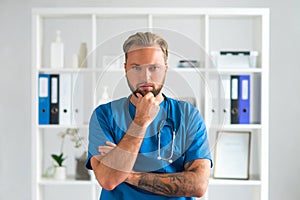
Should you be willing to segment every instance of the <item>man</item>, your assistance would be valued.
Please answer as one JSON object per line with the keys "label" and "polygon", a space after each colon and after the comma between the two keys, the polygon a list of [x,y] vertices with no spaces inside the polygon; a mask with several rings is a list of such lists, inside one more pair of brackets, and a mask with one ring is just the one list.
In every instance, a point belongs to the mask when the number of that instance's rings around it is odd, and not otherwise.
{"label": "man", "polygon": [[168,46],[166,41],[158,35],[149,32],[143,33],[139,32],[129,37],[125,42],[123,46],[126,61],[124,65],[127,81],[132,93],[128,98],[123,98],[97,107],[91,116],[89,132],[89,155],[87,161],[87,167],[93,170],[102,190],[100,200],[141,199],[145,200],[152,199],[191,199],[203,196],[207,188],[210,174],[211,161],[205,125],[199,111],[187,102],[179,101],[167,97],[161,92],[168,68],[167,60],[168,54]]}

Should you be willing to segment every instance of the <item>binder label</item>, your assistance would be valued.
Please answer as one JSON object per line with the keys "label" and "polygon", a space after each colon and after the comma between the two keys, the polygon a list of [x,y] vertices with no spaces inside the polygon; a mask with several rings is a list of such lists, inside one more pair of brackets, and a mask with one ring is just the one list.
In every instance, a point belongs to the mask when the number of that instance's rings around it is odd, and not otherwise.
{"label": "binder label", "polygon": [[40,77],[39,79],[40,83],[39,92],[39,97],[48,97],[48,78],[44,77]]}
{"label": "binder label", "polygon": [[248,91],[249,87],[248,84],[248,80],[243,80],[242,83],[242,99],[244,100],[248,100]]}
{"label": "binder label", "polygon": [[236,100],[238,99],[238,80],[239,79],[236,78],[232,79],[232,87],[231,89],[232,91],[231,90],[232,94],[231,99]]}
{"label": "binder label", "polygon": [[58,86],[58,79],[56,78],[52,78],[51,81],[51,92],[52,90],[51,97],[51,103],[58,103],[58,88],[57,90]]}

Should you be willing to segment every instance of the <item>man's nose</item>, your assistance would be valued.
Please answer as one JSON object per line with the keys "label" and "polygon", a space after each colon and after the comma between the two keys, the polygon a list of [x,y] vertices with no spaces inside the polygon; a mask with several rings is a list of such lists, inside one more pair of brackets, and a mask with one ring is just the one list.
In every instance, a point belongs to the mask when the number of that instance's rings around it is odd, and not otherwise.
{"label": "man's nose", "polygon": [[142,75],[144,77],[142,77],[144,81],[152,80],[151,79],[151,74],[150,70],[146,67],[144,67]]}

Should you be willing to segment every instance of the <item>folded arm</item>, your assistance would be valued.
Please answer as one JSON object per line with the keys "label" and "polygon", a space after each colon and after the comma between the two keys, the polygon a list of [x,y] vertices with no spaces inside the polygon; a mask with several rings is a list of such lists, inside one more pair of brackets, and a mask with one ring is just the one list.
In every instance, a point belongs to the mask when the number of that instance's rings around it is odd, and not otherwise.
{"label": "folded arm", "polygon": [[176,173],[149,173],[139,172],[131,173],[126,180],[126,182],[137,187],[148,191],[154,193],[167,196],[189,196],[200,197],[204,195],[208,185],[210,173],[210,161],[206,159],[198,159],[185,164],[185,171]]}
{"label": "folded arm", "polygon": [[106,155],[104,156],[96,155],[91,158],[91,165],[98,181],[101,186],[107,190],[111,190],[124,181],[128,176],[132,170],[137,157],[138,152],[141,144],[143,140],[143,137],[132,136],[133,133],[141,135],[145,134],[145,129],[136,127],[133,123],[129,128],[126,135],[122,139],[119,144]]}
{"label": "folded arm", "polygon": [[135,117],[124,136],[118,144],[113,146],[115,148],[112,148],[103,155],[94,155],[90,160],[92,168],[99,183],[104,189],[108,190],[112,190],[121,183],[124,182],[132,171],[134,165],[148,126],[153,121],[160,109],[159,104],[156,100],[152,93],[148,93],[143,97],[138,93],[138,101],[136,105],[136,112]]}

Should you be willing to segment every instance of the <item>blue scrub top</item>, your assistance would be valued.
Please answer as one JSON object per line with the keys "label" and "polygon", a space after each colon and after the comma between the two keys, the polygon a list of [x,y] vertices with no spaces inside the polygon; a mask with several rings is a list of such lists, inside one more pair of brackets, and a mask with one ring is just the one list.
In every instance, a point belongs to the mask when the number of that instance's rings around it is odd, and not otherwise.
{"label": "blue scrub top", "polygon": [[[133,169],[134,171],[163,173],[182,172],[186,163],[196,159],[207,159],[211,160],[210,152],[207,137],[206,127],[202,117],[197,109],[187,102],[175,100],[164,96],[164,100],[160,105],[160,110],[154,121],[148,127],[135,164]],[[98,150],[98,146],[106,146],[105,142],[108,141],[118,144],[126,132],[135,115],[135,106],[130,102],[128,98],[124,98],[102,105],[98,106],[94,111],[91,117],[89,128],[89,135],[88,156],[86,165],[88,169],[91,169],[90,158],[95,155],[99,154]],[[149,200],[153,199],[158,200],[168,199],[172,200],[195,199],[190,197],[167,197],[154,194],[126,183],[122,183],[113,190],[109,191],[102,189],[100,200],[119,200],[138,199]],[[158,155],[158,134],[159,130],[161,137],[160,153],[162,158],[167,158],[171,155],[172,141],[172,131],[175,131],[174,152],[172,158],[173,162],[171,164],[167,161],[157,159]]]}

